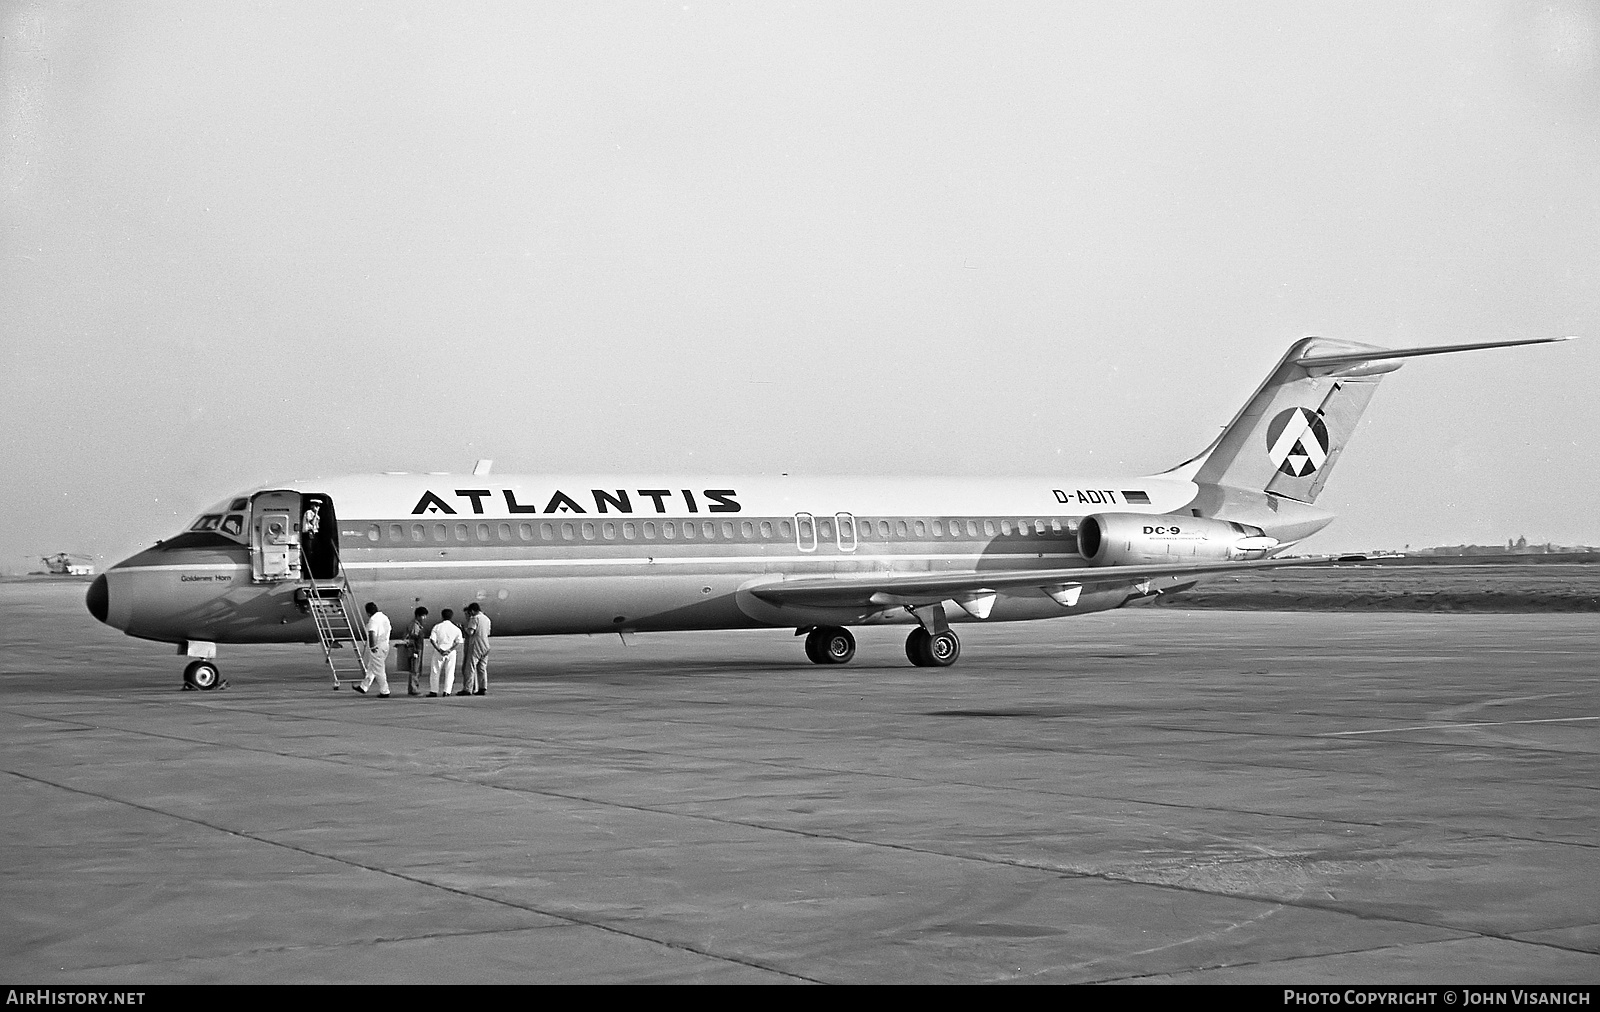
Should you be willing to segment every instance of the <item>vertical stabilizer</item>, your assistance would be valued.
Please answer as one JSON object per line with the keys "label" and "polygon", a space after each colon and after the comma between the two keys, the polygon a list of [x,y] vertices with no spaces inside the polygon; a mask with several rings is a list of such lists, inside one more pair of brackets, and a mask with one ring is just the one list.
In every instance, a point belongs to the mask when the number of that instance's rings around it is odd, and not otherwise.
{"label": "vertical stabilizer", "polygon": [[1383,375],[1398,369],[1406,358],[1460,351],[1565,340],[1550,338],[1393,350],[1349,341],[1312,337],[1296,342],[1210,448],[1168,472],[1201,483],[1261,492],[1312,504],[1324,486]]}

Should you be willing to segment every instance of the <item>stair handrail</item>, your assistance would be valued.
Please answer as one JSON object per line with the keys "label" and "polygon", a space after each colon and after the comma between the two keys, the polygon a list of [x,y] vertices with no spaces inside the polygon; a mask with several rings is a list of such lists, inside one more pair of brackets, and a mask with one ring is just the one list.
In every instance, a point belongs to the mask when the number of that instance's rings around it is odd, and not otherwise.
{"label": "stair handrail", "polygon": [[334,689],[339,688],[341,682],[337,666],[332,656],[330,644],[337,644],[338,640],[336,633],[320,609],[317,602],[322,600],[320,587],[309,566],[303,566],[303,574],[310,584],[307,608],[311,615],[318,634],[319,643],[324,651],[325,661],[332,676]]}

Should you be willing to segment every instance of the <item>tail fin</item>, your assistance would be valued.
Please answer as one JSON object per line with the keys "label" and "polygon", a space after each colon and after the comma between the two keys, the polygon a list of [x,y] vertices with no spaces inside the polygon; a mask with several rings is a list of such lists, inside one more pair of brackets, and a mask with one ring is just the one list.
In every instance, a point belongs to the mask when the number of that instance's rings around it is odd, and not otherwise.
{"label": "tail fin", "polygon": [[1549,338],[1391,350],[1354,342],[1312,337],[1296,342],[1217,440],[1200,454],[1164,474],[1189,478],[1197,482],[1264,492],[1308,503],[1315,502],[1383,375],[1401,367],[1404,358],[1478,349],[1563,341],[1569,338]]}

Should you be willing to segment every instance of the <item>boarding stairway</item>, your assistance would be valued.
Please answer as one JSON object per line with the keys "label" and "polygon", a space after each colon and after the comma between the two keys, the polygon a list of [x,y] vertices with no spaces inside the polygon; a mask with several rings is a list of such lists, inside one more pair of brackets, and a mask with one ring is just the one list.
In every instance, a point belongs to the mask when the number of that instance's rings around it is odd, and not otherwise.
{"label": "boarding stairway", "polygon": [[[305,602],[316,626],[327,664],[332,676],[334,690],[339,689],[344,679],[357,684],[365,678],[366,631],[341,563],[336,577],[319,581],[310,574],[308,566],[305,576],[310,585],[305,591]],[[348,652],[334,653],[343,650],[347,644],[350,648]]]}

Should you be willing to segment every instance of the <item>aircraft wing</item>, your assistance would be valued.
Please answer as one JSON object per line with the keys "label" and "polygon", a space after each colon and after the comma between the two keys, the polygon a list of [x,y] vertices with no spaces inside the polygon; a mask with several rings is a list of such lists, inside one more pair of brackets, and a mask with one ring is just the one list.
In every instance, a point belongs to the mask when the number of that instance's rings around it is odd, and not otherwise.
{"label": "aircraft wing", "polygon": [[1343,561],[1362,561],[1365,556],[1345,555],[1196,564],[1165,564],[1022,570],[1018,569],[953,572],[860,572],[786,578],[748,588],[750,593],[773,604],[845,607],[867,605],[922,605],[944,600],[986,597],[1000,591],[1034,587],[1059,600],[1073,588],[1137,582],[1164,577],[1198,576],[1299,566],[1327,565]]}

